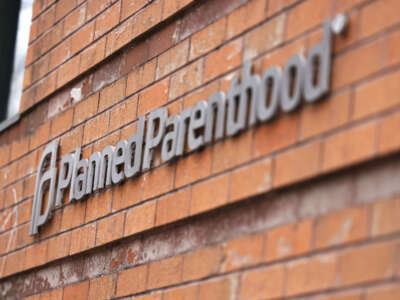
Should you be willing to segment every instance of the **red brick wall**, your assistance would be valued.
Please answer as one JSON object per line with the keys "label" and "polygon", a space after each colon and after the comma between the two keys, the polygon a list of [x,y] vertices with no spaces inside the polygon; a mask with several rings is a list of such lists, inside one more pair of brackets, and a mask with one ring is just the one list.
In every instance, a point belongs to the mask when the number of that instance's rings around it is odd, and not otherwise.
{"label": "red brick wall", "polygon": [[[400,24],[398,0],[137,0],[35,0],[19,123],[0,134],[0,299],[161,299],[233,300],[277,299],[400,300],[399,274],[400,202],[400,135],[396,135],[400,122]],[[76,205],[66,202],[54,212],[54,218],[42,228],[38,236],[29,236],[30,217],[37,167],[44,147],[51,141],[59,140],[61,156],[81,145],[84,158],[135,133],[137,118],[161,106],[167,106],[170,113],[177,113],[219,90],[227,91],[233,75],[240,74],[243,61],[251,59],[259,74],[272,65],[283,65],[293,53],[306,53],[322,37],[322,23],[340,12],[347,12],[350,18],[347,36],[334,38],[331,92],[325,101],[304,107],[269,123],[253,127],[236,137],[225,139],[196,152],[188,152],[176,162],[163,165],[157,152],[154,167],[142,175],[94,195]]]}

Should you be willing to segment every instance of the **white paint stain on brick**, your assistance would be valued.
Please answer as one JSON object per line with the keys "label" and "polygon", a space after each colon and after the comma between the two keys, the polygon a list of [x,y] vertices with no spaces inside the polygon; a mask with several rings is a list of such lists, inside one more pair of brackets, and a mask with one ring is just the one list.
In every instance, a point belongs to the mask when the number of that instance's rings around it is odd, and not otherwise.
{"label": "white paint stain on brick", "polygon": [[230,285],[230,295],[229,299],[231,300],[235,300],[238,290],[239,284],[239,280],[237,276],[231,276],[233,277],[229,277]]}
{"label": "white paint stain on brick", "polygon": [[291,253],[292,249],[291,245],[282,237],[278,240],[277,251],[280,257],[286,256]]}
{"label": "white paint stain on brick", "polygon": [[342,225],[338,233],[331,239],[330,243],[331,245],[335,245],[340,243],[345,240],[348,236],[352,227],[353,223],[353,222],[352,218],[347,218],[343,224]]}
{"label": "white paint stain on brick", "polygon": [[76,87],[72,89],[71,89],[70,93],[70,97],[72,98],[73,103],[74,103],[78,102],[82,100],[82,86],[78,86],[80,87]]}
{"label": "white paint stain on brick", "polygon": [[[1,296],[4,297],[5,297],[9,291],[10,291],[12,287],[12,283],[10,282],[6,282],[2,285]],[[1,275],[1,271],[0,273]]]}
{"label": "white paint stain on brick", "polygon": [[242,44],[240,40],[236,41],[229,45],[231,46],[230,49],[231,50],[227,57],[226,57],[228,61],[232,60],[234,57],[240,53],[242,48]]}
{"label": "white paint stain on brick", "polygon": [[227,252],[228,256],[233,260],[231,260],[231,264],[236,267],[239,267],[246,264],[251,262],[252,261],[252,257],[249,255],[241,255],[235,251],[233,250],[231,250]]}
{"label": "white paint stain on brick", "polygon": [[64,90],[55,97],[50,100],[48,110],[48,119],[52,118],[67,108],[71,106],[70,90]]}
{"label": "white paint stain on brick", "polygon": [[[14,203],[13,209],[9,212],[8,216],[4,219],[0,227],[0,231],[4,231],[5,229],[6,223],[7,225],[13,215],[15,215],[14,221],[11,225],[12,230],[11,230],[9,235],[8,237],[6,249],[5,253],[8,253],[11,249],[11,245],[15,243],[14,242],[16,238],[16,231],[18,216],[18,206],[14,204],[17,204],[17,197],[16,190],[14,189],[12,190],[13,198],[13,205]],[[0,268],[0,277],[4,272],[5,264],[7,259],[3,259]]]}

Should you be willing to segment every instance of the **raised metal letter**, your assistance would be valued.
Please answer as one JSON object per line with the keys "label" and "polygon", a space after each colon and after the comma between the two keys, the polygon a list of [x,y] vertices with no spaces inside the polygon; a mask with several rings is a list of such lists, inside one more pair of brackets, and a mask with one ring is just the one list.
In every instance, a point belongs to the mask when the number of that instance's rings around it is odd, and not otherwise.
{"label": "raised metal letter", "polygon": [[[290,58],[285,67],[281,85],[281,107],[284,112],[290,112],[296,109],[300,105],[302,97],[303,82],[304,78],[305,64],[305,58],[301,55],[295,55]],[[293,73],[297,74],[295,82],[292,82],[293,78]]]}
{"label": "raised metal letter", "polygon": [[[257,102],[257,116],[259,121],[263,122],[271,120],[277,113],[279,108],[280,92],[281,77],[282,71],[280,67],[275,66],[267,69],[262,78],[261,83],[259,100]],[[266,98],[270,95],[269,99]]]}
{"label": "raised metal letter", "polygon": [[[215,133],[215,140],[222,138],[224,134],[224,130],[225,116],[226,105],[225,94],[219,91],[213,94],[208,101],[207,109],[206,114],[205,137],[205,143],[210,143],[213,138],[214,126],[214,122],[216,126]],[[215,120],[215,107],[217,111],[216,122]]]}
{"label": "raised metal letter", "polygon": [[125,168],[124,166],[125,176],[128,178],[132,177],[137,174],[140,170],[142,158],[143,139],[144,135],[145,117],[140,115],[139,119],[137,132],[129,138],[127,148],[125,160]]}
{"label": "raised metal letter", "polygon": [[167,132],[167,133],[164,137],[162,145],[161,153],[161,157],[162,161],[166,162],[170,160],[175,157],[176,152],[176,148],[178,137],[179,128],[180,122],[180,116],[176,115],[171,115],[166,122],[166,129],[172,127],[172,130]]}
{"label": "raised metal letter", "polygon": [[[164,134],[165,130],[165,122],[168,116],[167,108],[163,107],[151,112],[149,116],[146,136],[146,140],[144,156],[142,169],[145,170],[150,169],[153,157],[153,149],[159,145]],[[156,121],[159,121],[158,126],[158,131],[155,135],[156,126]]]}
{"label": "raised metal letter", "polygon": [[61,167],[59,173],[58,179],[58,183],[56,197],[56,206],[58,206],[62,204],[62,202],[64,194],[64,190],[68,187],[71,182],[72,175],[75,158],[74,154],[67,154],[62,157],[61,162]]}
{"label": "raised metal letter", "polygon": [[128,142],[124,140],[120,140],[122,141],[119,141],[113,154],[112,167],[112,181],[114,184],[118,184],[120,182],[124,179],[124,173],[120,168],[123,164],[124,166],[126,155]]}
{"label": "raised metal letter", "polygon": [[[38,234],[38,228],[46,222],[51,216],[52,211],[54,207],[54,196],[56,180],[57,171],[56,166],[56,162],[58,149],[58,145],[55,141],[46,147],[42,155],[40,163],[38,168],[36,182],[34,199],[32,209],[31,220],[30,235]],[[45,191],[48,187],[49,193],[47,205],[42,215],[42,209]],[[45,166],[50,158],[50,162],[49,169],[45,172]]]}
{"label": "raised metal letter", "polygon": [[305,100],[310,103],[319,100],[329,92],[331,74],[332,36],[330,20],[324,23],[323,38],[322,42],[313,47],[309,54],[307,60],[305,76],[304,95]]}
{"label": "raised metal letter", "polygon": [[206,116],[207,102],[203,101],[201,101],[197,103],[192,111],[190,121],[188,135],[188,143],[189,147],[191,150],[195,150],[202,146],[204,143],[204,136],[202,135],[197,135],[196,131],[204,127],[206,123]]}

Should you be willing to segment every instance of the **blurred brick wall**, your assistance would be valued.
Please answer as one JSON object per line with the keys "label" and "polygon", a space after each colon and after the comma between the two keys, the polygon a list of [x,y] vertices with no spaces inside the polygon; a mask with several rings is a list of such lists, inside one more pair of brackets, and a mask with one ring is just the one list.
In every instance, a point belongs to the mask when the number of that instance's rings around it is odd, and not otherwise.
{"label": "blurred brick wall", "polygon": [[[101,0],[35,0],[19,123],[0,134],[0,299],[52,299],[231,300],[279,299],[400,300],[399,270],[400,220],[400,37],[400,2],[395,0]],[[348,35],[334,39],[333,78],[329,99],[249,130],[236,137],[223,140],[200,151],[186,154],[175,163],[161,164],[158,152],[153,169],[136,178],[92,196],[78,204],[65,203],[55,211],[54,218],[34,237],[29,236],[30,216],[37,166],[45,145],[54,140],[60,141],[61,155],[74,151],[76,146],[82,146],[84,158],[110,144],[115,144],[135,132],[137,118],[160,106],[167,106],[170,113],[177,113],[219,90],[226,91],[234,74],[239,74],[244,60],[252,59],[258,74],[272,65],[282,65],[295,53],[306,53],[322,37],[322,23],[340,12],[348,12],[350,19]]]}

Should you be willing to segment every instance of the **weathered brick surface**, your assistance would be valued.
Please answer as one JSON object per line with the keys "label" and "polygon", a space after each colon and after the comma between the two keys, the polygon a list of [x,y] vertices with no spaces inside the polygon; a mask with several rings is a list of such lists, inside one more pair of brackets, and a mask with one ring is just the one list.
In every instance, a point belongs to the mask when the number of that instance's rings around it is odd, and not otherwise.
{"label": "weathered brick surface", "polygon": [[[21,106],[21,120],[0,134],[0,299],[133,299],[152,300],[275,299],[358,300],[397,299],[399,287],[399,160],[400,140],[397,129],[400,125],[399,81],[400,45],[398,2],[394,0],[206,0],[202,1],[182,0],[133,1],[129,0],[35,0]],[[323,22],[338,12],[347,12],[351,18],[347,34],[333,38],[331,93],[314,105],[304,105],[296,112],[281,115],[265,124],[259,124],[232,138],[225,138],[167,164],[161,164],[160,151],[155,152],[154,169],[90,196],[78,203],[69,203],[67,194],[62,206],[55,210],[53,218],[36,237],[28,236],[38,161],[45,146],[52,141],[60,141],[60,157],[81,147],[85,158],[109,145],[130,137],[137,129],[137,118],[165,105],[170,113],[178,113],[220,90],[226,92],[234,75],[240,76],[243,61],[251,60],[258,75],[272,65],[283,66],[292,55],[308,53],[321,39]]]}

